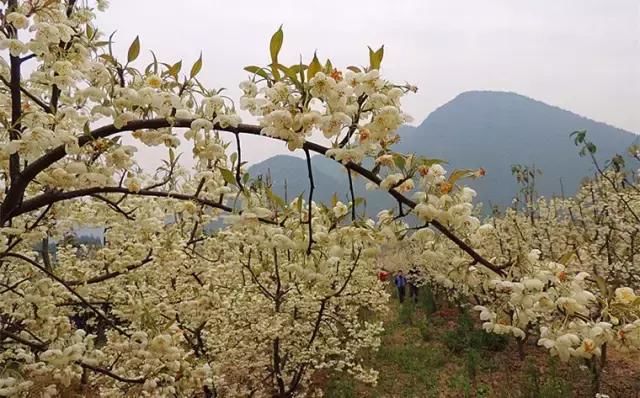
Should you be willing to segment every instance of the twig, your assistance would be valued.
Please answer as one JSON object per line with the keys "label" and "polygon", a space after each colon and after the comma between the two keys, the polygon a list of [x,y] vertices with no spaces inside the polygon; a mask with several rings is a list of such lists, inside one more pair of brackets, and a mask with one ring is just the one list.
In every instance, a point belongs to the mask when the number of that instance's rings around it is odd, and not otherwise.
{"label": "twig", "polygon": [[309,237],[307,251],[305,252],[310,256],[313,243],[314,243],[313,238],[312,215],[312,205],[313,195],[315,187],[311,163],[311,159],[308,148],[304,148],[304,152],[305,152],[308,176],[310,184],[310,188],[308,200],[308,233]]}

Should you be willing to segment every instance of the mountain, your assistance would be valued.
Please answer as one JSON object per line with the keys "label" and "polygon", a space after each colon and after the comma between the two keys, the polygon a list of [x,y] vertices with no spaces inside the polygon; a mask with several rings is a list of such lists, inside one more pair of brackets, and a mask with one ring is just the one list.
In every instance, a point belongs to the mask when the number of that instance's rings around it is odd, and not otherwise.
{"label": "mountain", "polygon": [[[277,155],[248,168],[248,172],[253,176],[261,175],[268,176],[271,181],[273,191],[289,202],[302,193],[307,200],[310,188],[306,159],[288,155]],[[346,170],[338,163],[333,160],[320,155],[311,156],[311,162],[315,189],[313,200],[317,202],[330,203],[335,193],[340,201],[346,202],[350,201],[349,182]],[[380,210],[394,204],[387,193],[380,191],[366,191],[366,181],[352,172],[354,191],[355,196],[367,198],[363,209],[370,215],[374,215]]]}
{"label": "mountain", "polygon": [[[561,192],[561,180],[565,194],[570,195],[575,192],[583,178],[592,175],[595,171],[590,159],[579,157],[577,148],[569,134],[577,130],[587,130],[587,136],[597,147],[597,158],[601,163],[618,153],[625,153],[627,147],[636,141],[637,135],[515,93],[488,91],[471,91],[463,93],[434,111],[417,127],[404,126],[399,133],[402,139],[394,149],[399,152],[416,154],[448,160],[446,169],[483,167],[487,172],[484,178],[466,182],[478,192],[477,202],[507,207],[519,189],[510,171],[513,164],[533,165],[543,172],[536,180],[537,193],[548,197]],[[249,170],[252,175],[263,174],[270,170],[275,192],[283,195],[285,179],[289,199],[309,189],[305,159],[279,155],[252,166]],[[316,200],[329,201],[334,191],[345,201],[348,197],[348,185],[346,174],[337,163],[321,156],[313,156],[312,161],[317,190]],[[363,180],[355,183],[357,194],[367,197],[367,214],[374,215],[379,209],[395,205],[384,192],[365,192]]]}

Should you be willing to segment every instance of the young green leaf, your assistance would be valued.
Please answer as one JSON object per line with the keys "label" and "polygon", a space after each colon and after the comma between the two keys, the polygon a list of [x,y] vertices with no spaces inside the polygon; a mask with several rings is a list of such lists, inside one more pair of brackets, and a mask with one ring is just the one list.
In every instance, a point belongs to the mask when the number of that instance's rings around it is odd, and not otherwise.
{"label": "young green leaf", "polygon": [[282,24],[277,31],[273,35],[270,42],[270,50],[271,58],[273,63],[277,63],[278,55],[281,49],[283,41],[283,35]]}
{"label": "young green leaf", "polygon": [[136,37],[130,46],[128,50],[128,53],[127,58],[128,62],[133,62],[138,57],[140,50],[140,43],[139,38],[137,35]]}
{"label": "young green leaf", "polygon": [[384,44],[381,48],[374,52],[371,48],[372,47],[369,47],[369,51],[370,65],[371,69],[378,69],[380,68],[384,53]]}
{"label": "young green leaf", "polygon": [[277,67],[278,63],[278,55],[281,49],[283,41],[283,37],[282,24],[280,27],[273,35],[270,42],[270,51],[272,63],[275,67],[272,67],[272,73],[274,80],[279,80],[280,74]]}
{"label": "young green leaf", "polygon": [[190,73],[190,78],[194,78],[200,71],[202,67],[202,51],[197,61],[193,64]]}
{"label": "young green leaf", "polygon": [[316,74],[322,70],[322,66],[319,61],[315,52],[311,63],[309,65],[307,72],[307,80],[310,81],[315,75]]}
{"label": "young green leaf", "polygon": [[264,69],[257,66],[247,66],[243,68],[245,69],[244,70],[248,72],[253,73],[265,79],[268,79],[269,77],[267,73]]}
{"label": "young green leaf", "polygon": [[230,170],[222,168],[219,169],[224,180],[226,182],[231,185],[236,185],[237,183],[234,175]]}
{"label": "young green leaf", "polygon": [[471,177],[475,177],[475,170],[467,169],[460,169],[458,170],[454,170],[447,181],[451,184],[453,184],[460,179]]}
{"label": "young green leaf", "polygon": [[325,64],[325,73],[330,74],[333,70],[333,66],[330,60],[328,58]]}
{"label": "young green leaf", "polygon": [[406,162],[406,158],[402,155],[398,153],[393,153],[393,159],[394,163],[398,169],[403,170],[404,170]]}
{"label": "young green leaf", "polygon": [[182,61],[180,60],[170,67],[168,71],[168,74],[177,78],[182,66]]}

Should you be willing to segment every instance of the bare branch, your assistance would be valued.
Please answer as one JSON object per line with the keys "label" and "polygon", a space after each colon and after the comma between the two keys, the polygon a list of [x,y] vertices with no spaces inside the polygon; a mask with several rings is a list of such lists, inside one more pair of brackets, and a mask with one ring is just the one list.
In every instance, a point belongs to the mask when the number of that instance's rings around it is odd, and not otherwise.
{"label": "bare branch", "polygon": [[74,286],[99,283],[116,277],[141,267],[153,260],[152,253],[152,249],[150,249],[148,254],[143,260],[138,263],[127,266],[125,270],[112,272],[102,275],[85,280],[81,280],[67,281],[66,283],[70,286]]}
{"label": "bare branch", "polygon": [[[121,193],[131,195],[144,196],[193,201],[197,203],[229,212],[234,212],[233,208],[227,206],[211,200],[201,198],[191,195],[169,192],[148,190],[132,191],[124,187],[93,187],[72,191],[51,191],[24,201],[20,207],[11,215],[14,217],[26,213],[47,205],[56,203],[65,200],[105,193]],[[260,221],[271,224],[277,224],[272,220],[260,218]]]}
{"label": "bare branch", "polygon": [[356,209],[355,196],[354,192],[352,174],[350,169],[347,169],[349,185],[350,194],[351,198],[351,215],[352,221],[356,221]]}
{"label": "bare branch", "polygon": [[315,187],[312,169],[311,160],[308,148],[304,148],[304,152],[305,152],[308,176],[310,184],[310,188],[308,200],[308,233],[309,237],[307,251],[307,255],[310,255],[313,243],[314,243],[313,239],[312,216],[312,207],[313,195]]}
{"label": "bare branch", "polygon": [[[21,85],[20,87],[20,91],[25,94],[25,95],[39,106],[46,112],[48,113],[52,113],[52,111],[50,107],[39,98],[34,95],[27,90]],[[1,81],[6,85],[11,88],[11,84],[4,77],[0,76],[0,81]]]}

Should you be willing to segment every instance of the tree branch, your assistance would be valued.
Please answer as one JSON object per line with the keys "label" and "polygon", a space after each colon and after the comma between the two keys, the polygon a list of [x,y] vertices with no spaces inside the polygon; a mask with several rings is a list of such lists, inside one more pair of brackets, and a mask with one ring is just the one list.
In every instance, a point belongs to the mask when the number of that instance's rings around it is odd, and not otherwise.
{"label": "tree branch", "polygon": [[77,298],[88,308],[92,311],[99,317],[109,324],[112,328],[124,335],[130,338],[130,334],[118,326],[110,319],[91,304],[63,280],[33,260],[19,253],[6,253],[3,257],[11,257],[25,261],[41,271],[64,287],[68,291]]}
{"label": "tree branch", "polygon": [[347,169],[349,185],[350,194],[351,198],[351,215],[352,221],[356,221],[356,209],[355,196],[354,192],[352,174],[350,169]]}
{"label": "tree branch", "polygon": [[112,272],[98,276],[85,280],[81,280],[67,281],[66,283],[70,286],[74,286],[99,283],[116,277],[141,267],[153,260],[152,253],[152,248],[147,255],[141,262],[127,266],[125,270]]}
{"label": "tree branch", "polygon": [[[52,113],[51,108],[45,103],[40,99],[31,93],[27,90],[21,85],[19,90],[23,93],[30,99],[38,105],[45,111],[48,113]],[[0,81],[1,81],[10,88],[11,88],[11,83],[7,81],[4,77],[0,76]]]}
{"label": "tree branch", "polygon": [[[201,198],[191,195],[169,192],[146,190],[142,190],[135,192],[130,190],[125,187],[93,187],[72,191],[51,191],[24,201],[22,205],[11,215],[14,217],[26,213],[47,205],[56,203],[65,200],[105,193],[119,193],[131,195],[155,197],[180,200],[187,200],[211,207],[220,209],[230,213],[235,210],[230,207],[211,200]],[[277,224],[275,221],[263,218],[259,218],[260,221],[271,224]],[[240,210],[239,214],[243,214]]]}
{"label": "tree branch", "polygon": [[[22,131],[21,120],[22,113],[21,92],[20,88],[21,84],[21,61],[18,56],[10,55],[10,79],[9,84],[11,99],[11,125],[9,133],[10,140],[14,141],[19,139]],[[17,152],[10,155],[10,160],[9,171],[12,186],[17,179],[20,173],[20,156]],[[8,12],[17,10],[17,0],[8,0]],[[14,39],[18,39],[17,31],[13,26],[9,25],[8,29],[10,34],[10,38]]]}
{"label": "tree branch", "polygon": [[[30,181],[48,167],[66,156],[65,146],[61,145],[41,157],[22,170],[22,177],[16,186],[12,185],[7,194],[0,213],[0,224],[5,222],[13,216],[27,212],[22,210],[16,213],[10,211],[12,207],[16,207],[19,199]],[[156,129],[169,127],[182,128],[189,128],[193,119],[176,119],[171,121],[162,118],[130,121],[125,127],[117,128],[111,124],[96,129],[86,135],[79,137],[77,145],[82,146],[98,138],[105,138],[121,132],[143,129]],[[442,233],[462,250],[482,265],[501,276],[507,275],[500,268],[483,257],[445,226],[436,220],[432,220],[431,225]],[[216,130],[242,134],[261,135],[262,127],[253,125],[240,124],[236,127],[222,127],[218,125],[213,126]],[[340,163],[346,168],[357,173],[375,184],[380,185],[381,180],[376,174],[356,163]],[[399,202],[413,209],[417,204],[393,188],[388,190],[389,194]],[[307,140],[303,145],[303,150],[316,152],[325,156],[329,148]],[[222,204],[217,204],[211,207],[221,208]],[[170,196],[180,199],[176,193]],[[149,196],[159,196],[160,192]]]}
{"label": "tree branch", "polygon": [[314,243],[313,239],[312,216],[312,207],[313,195],[315,187],[311,163],[311,159],[308,148],[304,148],[304,152],[305,152],[308,176],[310,184],[310,188],[308,200],[308,232],[309,238],[307,250],[306,254],[310,256],[313,243]]}

